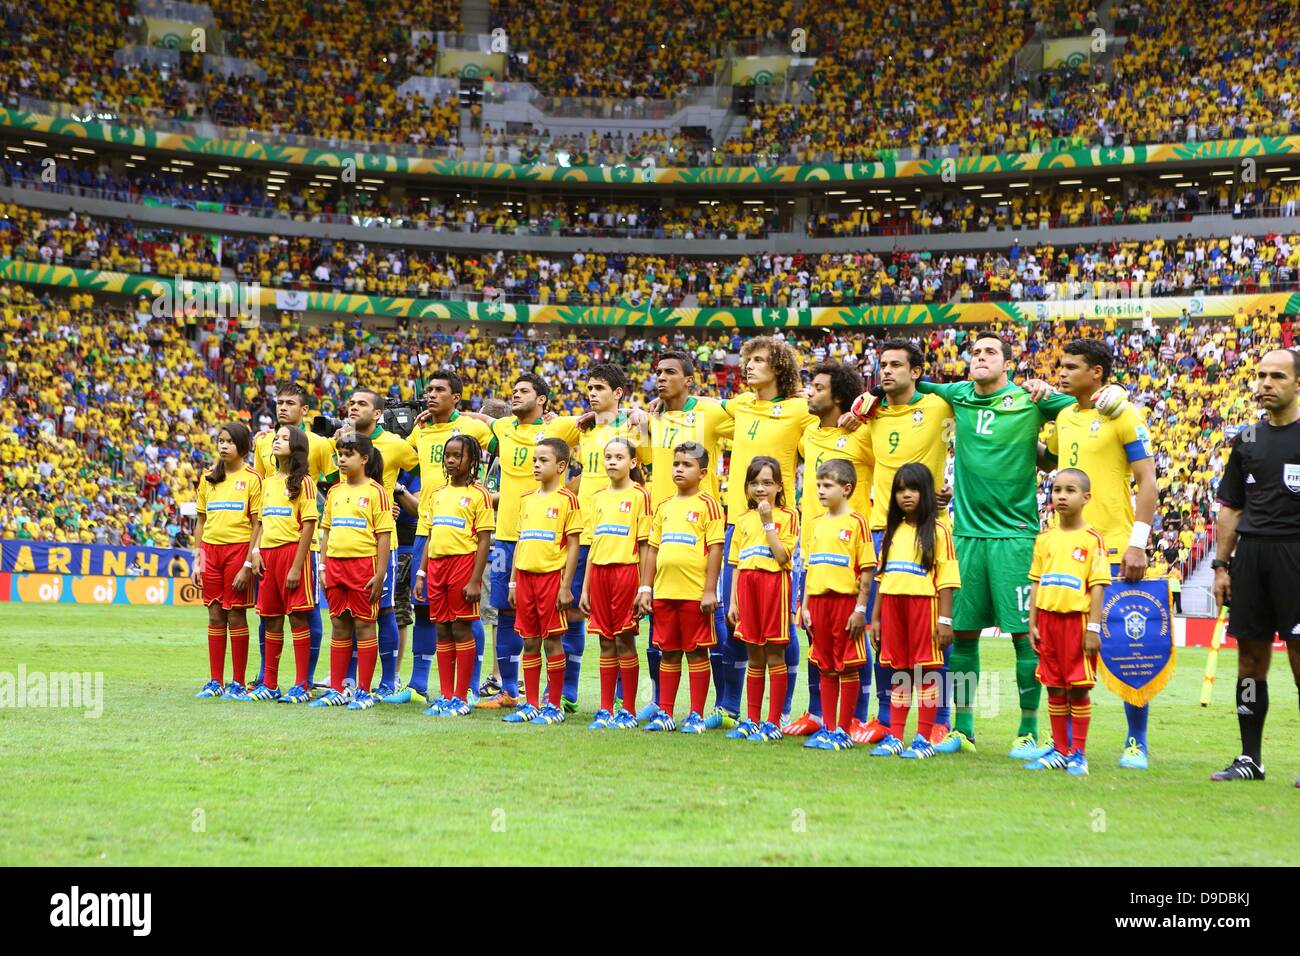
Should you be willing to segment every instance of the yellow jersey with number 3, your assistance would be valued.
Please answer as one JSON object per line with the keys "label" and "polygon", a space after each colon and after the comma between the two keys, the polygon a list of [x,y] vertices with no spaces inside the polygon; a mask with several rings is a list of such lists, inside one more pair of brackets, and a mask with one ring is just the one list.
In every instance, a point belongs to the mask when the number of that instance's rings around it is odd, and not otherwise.
{"label": "yellow jersey with number 3", "polygon": [[1118,563],[1127,547],[1135,519],[1132,462],[1152,457],[1149,433],[1136,408],[1130,404],[1114,419],[1106,419],[1094,409],[1081,410],[1076,404],[1060,412],[1046,442],[1049,452],[1057,457],[1059,468],[1078,468],[1089,476],[1092,497],[1084,507],[1082,518],[1103,536],[1111,563]]}

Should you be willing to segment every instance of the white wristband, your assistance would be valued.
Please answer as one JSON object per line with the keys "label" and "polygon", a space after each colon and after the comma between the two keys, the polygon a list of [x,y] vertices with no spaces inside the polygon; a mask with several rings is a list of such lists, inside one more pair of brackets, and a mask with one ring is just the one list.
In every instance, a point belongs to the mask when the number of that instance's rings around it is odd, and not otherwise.
{"label": "white wristband", "polygon": [[1129,547],[1145,550],[1147,546],[1152,529],[1150,524],[1139,521],[1135,521],[1133,528],[1128,544]]}
{"label": "white wristband", "polygon": [[246,560],[243,564],[243,568],[252,570],[253,564],[249,561]]}
{"label": "white wristband", "polygon": [[859,613],[865,615],[867,610],[867,606],[863,604],[856,604],[855,607],[855,613]]}
{"label": "white wristband", "polygon": [[508,588],[512,589],[517,587],[517,583],[513,581],[512,581],[508,583]]}
{"label": "white wristband", "polygon": [[1101,625],[1098,623],[1090,623],[1085,626],[1088,631],[1100,634],[1101,630]]}
{"label": "white wristband", "polygon": [[950,617],[939,616],[937,619],[937,623],[942,625],[952,626],[952,620]]}
{"label": "white wristband", "polygon": [[640,586],[637,593],[652,593],[653,589],[649,586]]}
{"label": "white wristband", "polygon": [[777,525],[773,522],[769,522],[763,525],[763,530],[766,532],[770,532],[776,530]]}

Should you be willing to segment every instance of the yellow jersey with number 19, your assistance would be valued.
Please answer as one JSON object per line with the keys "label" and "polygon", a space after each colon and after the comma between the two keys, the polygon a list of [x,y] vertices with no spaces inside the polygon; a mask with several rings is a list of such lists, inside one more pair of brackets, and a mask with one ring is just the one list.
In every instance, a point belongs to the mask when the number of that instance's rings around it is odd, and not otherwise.
{"label": "yellow jersey with number 19", "polygon": [[522,497],[538,488],[538,483],[533,476],[533,451],[538,441],[548,437],[560,438],[568,444],[572,454],[576,454],[580,439],[576,417],[558,417],[546,424],[541,418],[525,423],[512,416],[492,421],[491,427],[498,444],[500,480],[497,522],[497,539],[501,541],[517,541],[516,526]]}

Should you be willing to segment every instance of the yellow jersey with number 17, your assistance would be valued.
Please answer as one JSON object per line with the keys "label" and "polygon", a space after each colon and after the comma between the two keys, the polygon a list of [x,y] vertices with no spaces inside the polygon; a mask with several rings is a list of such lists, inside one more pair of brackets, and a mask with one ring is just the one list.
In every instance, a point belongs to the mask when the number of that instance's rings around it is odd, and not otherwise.
{"label": "yellow jersey with number 17", "polygon": [[689,397],[681,410],[665,411],[650,417],[649,436],[642,434],[638,447],[638,456],[643,463],[649,462],[651,469],[649,489],[653,508],[657,507],[678,493],[672,478],[673,449],[681,443],[691,441],[701,444],[709,454],[709,465],[700,487],[703,492],[719,500],[718,487],[718,472],[722,459],[721,441],[734,435],[734,421],[718,402]]}

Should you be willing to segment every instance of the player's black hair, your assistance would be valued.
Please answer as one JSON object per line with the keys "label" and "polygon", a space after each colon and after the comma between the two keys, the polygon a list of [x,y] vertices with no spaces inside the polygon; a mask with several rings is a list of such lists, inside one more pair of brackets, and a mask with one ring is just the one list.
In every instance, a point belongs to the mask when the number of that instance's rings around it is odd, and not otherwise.
{"label": "player's black hair", "polygon": [[[308,474],[309,442],[306,433],[296,427],[281,424],[276,430],[277,435],[280,428],[288,429],[290,452],[287,469],[280,469],[287,471],[286,490],[290,502],[297,499]],[[277,459],[277,468],[281,467]]]}
{"label": "player's black hair", "polygon": [[1056,477],[1059,478],[1068,474],[1076,477],[1083,491],[1086,492],[1091,492],[1091,484],[1090,479],[1086,472],[1078,468],[1070,467],[1058,470]]}
{"label": "player's black hair", "polygon": [[858,481],[856,471],[850,462],[842,459],[829,459],[817,468],[815,476],[818,479],[827,478],[839,484],[849,486],[851,495],[857,487]]}
{"label": "player's black hair", "polygon": [[990,330],[976,333],[972,338],[972,345],[980,340],[987,339],[993,339],[999,342],[1004,360],[1010,362],[1013,357],[1013,349],[1011,344],[1000,336],[997,332]]}
{"label": "player's black hair", "polygon": [[455,372],[448,369],[440,369],[432,374],[429,379],[430,382],[437,381],[443,381],[447,382],[449,391],[454,395],[461,395],[463,390],[463,385],[461,380]]}
{"label": "player's black hair", "polygon": [[918,346],[909,340],[896,338],[885,341],[880,347],[878,353],[880,355],[887,351],[903,351],[907,356],[909,368],[924,369],[925,361],[924,355]]}
{"label": "player's black hair", "polygon": [[567,463],[571,461],[571,451],[569,446],[563,439],[552,437],[548,437],[538,441],[536,446],[540,447],[544,446],[552,450],[558,460]]}
{"label": "player's black hair", "polygon": [[678,350],[669,350],[660,354],[655,364],[657,369],[657,365],[662,361],[671,359],[680,363],[684,377],[689,379],[693,378],[695,373],[695,367],[693,359],[688,353]]}
{"label": "player's black hair", "polygon": [[690,441],[679,443],[673,450],[674,457],[678,454],[683,454],[695,459],[699,462],[702,469],[707,470],[709,463],[709,455],[707,450],[704,445],[698,442]]}
{"label": "player's black hair", "polygon": [[[247,456],[251,443],[251,432],[243,423],[229,422],[222,425],[218,432],[218,438],[222,430],[228,433],[241,459]],[[218,453],[213,469],[204,475],[208,482],[215,485],[224,481],[226,474],[224,463]]]}
{"label": "player's black hair", "polygon": [[1081,338],[1070,341],[1065,345],[1063,350],[1065,354],[1076,355],[1082,357],[1089,367],[1100,367],[1102,371],[1101,381],[1105,383],[1110,377],[1113,365],[1113,355],[1109,347],[1101,340],[1089,338]]}
{"label": "player's black hair", "polygon": [[630,439],[620,435],[610,439],[605,445],[606,450],[611,445],[617,443],[625,446],[633,464],[628,475],[635,484],[644,485],[645,481],[644,474],[640,466],[636,450]]}
{"label": "player's black hair", "polygon": [[921,564],[927,573],[932,572],[935,565],[935,546],[938,509],[934,480],[928,466],[918,462],[910,462],[901,466],[895,474],[891,488],[885,529],[877,565],[884,570],[895,531],[906,519],[897,501],[898,492],[902,490],[912,490],[919,493],[919,501],[914,517],[917,543],[921,553]]}
{"label": "player's black hair", "polygon": [[816,365],[811,371],[810,380],[821,374],[829,375],[831,392],[834,401],[840,408],[842,413],[852,408],[853,402],[864,392],[864,383],[858,372],[850,365],[833,362],[826,362]]}
{"label": "player's black hair", "polygon": [[354,432],[349,436],[340,437],[336,442],[336,449],[354,452],[367,460],[364,471],[366,477],[383,485],[384,465],[382,455],[379,449],[375,448],[370,437],[359,433]]}
{"label": "player's black hair", "polygon": [[628,392],[629,384],[626,374],[619,366],[611,363],[600,363],[589,368],[587,375],[588,380],[595,379],[602,381],[612,390],[622,389],[625,396]]}
{"label": "player's black hair", "polygon": [[785,508],[785,497],[781,469],[779,461],[773,457],[764,455],[754,456],[746,470],[744,484],[747,505],[751,510],[756,508],[756,502],[749,494],[748,489],[751,482],[757,479],[763,468],[770,468],[778,487],[775,499],[776,506]]}
{"label": "player's black hair", "polygon": [[282,385],[277,388],[277,398],[284,396],[296,396],[300,398],[304,406],[308,406],[311,404],[310,395],[306,388],[301,384],[297,382],[289,382]]}
{"label": "player's black hair", "polygon": [[517,376],[514,383],[516,385],[522,382],[530,384],[534,389],[539,399],[545,399],[549,405],[549,400],[551,393],[550,387],[542,377],[534,373],[522,373]]}
{"label": "player's black hair", "polygon": [[448,483],[455,484],[453,477],[446,467],[446,448],[453,443],[457,443],[461,446],[467,467],[465,472],[469,477],[468,485],[478,480],[483,456],[483,450],[479,441],[471,435],[465,434],[454,435],[445,442],[443,448],[443,471]]}

